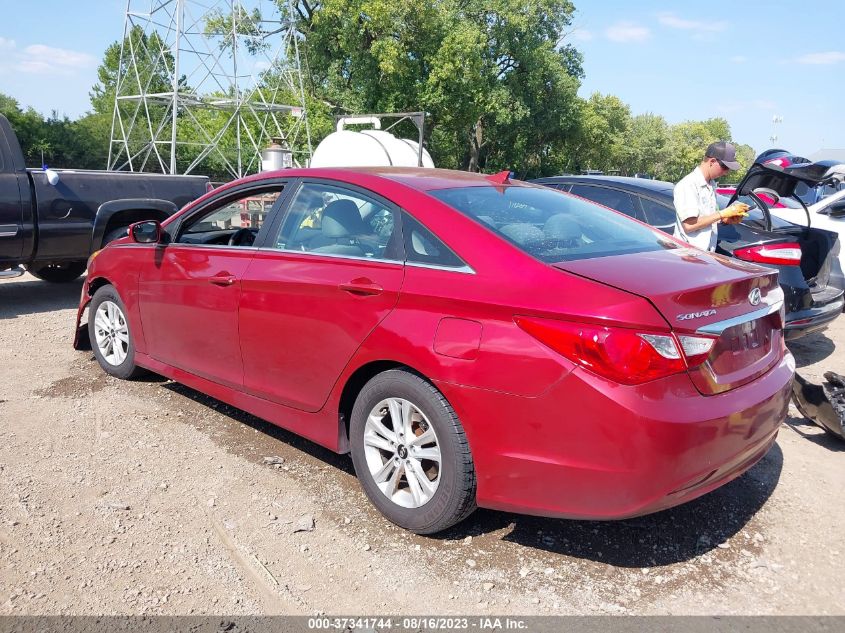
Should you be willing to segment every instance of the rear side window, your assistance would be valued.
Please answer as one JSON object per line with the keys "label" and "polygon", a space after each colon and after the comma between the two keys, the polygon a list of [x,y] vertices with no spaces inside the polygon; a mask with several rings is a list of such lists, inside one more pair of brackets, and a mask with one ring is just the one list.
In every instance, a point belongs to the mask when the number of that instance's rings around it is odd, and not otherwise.
{"label": "rear side window", "polygon": [[570,191],[571,193],[588,199],[642,221],[646,219],[636,210],[632,196],[624,191],[603,187],[575,184]]}
{"label": "rear side window", "polygon": [[512,185],[470,187],[438,190],[428,192],[433,196],[489,228],[501,237],[535,258],[545,262],[565,261],[676,248],[675,244],[658,232],[580,198],[544,187]]}
{"label": "rear side window", "polygon": [[403,213],[402,220],[402,229],[404,237],[406,258],[406,262],[458,268],[467,265],[432,233],[414,218],[407,213]]}
{"label": "rear side window", "polygon": [[640,197],[640,199],[647,223],[673,235],[677,216],[674,208],[660,203],[648,198]]}

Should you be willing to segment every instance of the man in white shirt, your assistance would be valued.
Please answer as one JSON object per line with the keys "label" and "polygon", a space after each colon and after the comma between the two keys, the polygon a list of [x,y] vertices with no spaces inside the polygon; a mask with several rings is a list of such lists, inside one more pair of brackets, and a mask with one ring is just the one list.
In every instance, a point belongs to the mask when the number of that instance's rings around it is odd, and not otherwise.
{"label": "man in white shirt", "polygon": [[720,212],[718,208],[715,191],[717,179],[741,166],[736,160],[736,150],[733,144],[720,140],[708,146],[703,160],[693,171],[678,182],[674,189],[674,203],[677,219],[678,237],[701,249],[711,251],[715,250],[717,239],[717,226],[720,221],[728,221],[733,223],[733,219],[739,220],[747,209],[746,205],[737,203]]}

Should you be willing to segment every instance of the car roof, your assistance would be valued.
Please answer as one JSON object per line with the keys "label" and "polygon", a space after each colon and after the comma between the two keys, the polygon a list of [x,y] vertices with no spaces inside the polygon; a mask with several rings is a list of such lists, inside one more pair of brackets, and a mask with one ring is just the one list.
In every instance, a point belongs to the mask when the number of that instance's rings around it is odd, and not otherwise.
{"label": "car roof", "polygon": [[612,185],[632,191],[657,193],[670,196],[674,188],[674,183],[665,181],[619,176],[604,176],[574,175],[572,176],[555,176],[542,178],[532,181],[538,183],[550,183],[554,182],[570,184],[579,184]]}
{"label": "car roof", "polygon": [[196,200],[187,204],[181,211],[188,211],[204,203],[207,199],[221,195],[232,189],[248,183],[259,183],[281,179],[310,178],[323,178],[349,184],[357,184],[367,187],[376,186],[379,180],[393,182],[423,192],[443,189],[467,187],[500,187],[504,184],[531,187],[537,187],[541,185],[516,180],[503,183],[498,177],[494,180],[492,175],[445,169],[412,167],[369,167],[327,168],[296,168],[261,172],[228,182],[208,192]]}
{"label": "car roof", "polygon": [[336,168],[319,168],[289,169],[259,174],[252,178],[271,177],[301,178],[314,177],[334,178],[348,181],[350,176],[356,174],[379,177],[422,191],[472,186],[496,186],[501,184],[490,180],[491,174],[484,174],[445,169],[413,167],[340,167]]}

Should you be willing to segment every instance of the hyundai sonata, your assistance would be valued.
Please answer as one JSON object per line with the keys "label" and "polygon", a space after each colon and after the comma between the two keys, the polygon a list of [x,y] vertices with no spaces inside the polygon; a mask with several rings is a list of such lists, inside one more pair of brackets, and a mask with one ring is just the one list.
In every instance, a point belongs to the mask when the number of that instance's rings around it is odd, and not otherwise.
{"label": "hyundai sonata", "polygon": [[76,347],[89,339],[98,363],[111,375],[129,379],[144,370],[159,373],[351,457],[365,494],[390,521],[418,533],[433,533],[457,523],[477,506],[555,517],[610,519],[639,515],[686,502],[740,476],[768,451],[786,414],[794,364],[783,343],[783,296],[774,271],[686,247],[662,232],[580,198],[507,178],[433,169],[381,168],[290,170],[266,173],[221,186],[164,222],[142,222],[91,258],[78,312]]}

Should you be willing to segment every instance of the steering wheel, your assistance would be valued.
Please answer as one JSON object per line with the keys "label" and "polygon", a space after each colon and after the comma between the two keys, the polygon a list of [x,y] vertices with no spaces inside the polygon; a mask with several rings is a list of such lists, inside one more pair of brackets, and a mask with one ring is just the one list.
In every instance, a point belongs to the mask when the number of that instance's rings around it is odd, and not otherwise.
{"label": "steering wheel", "polygon": [[[255,236],[250,228],[240,228],[233,233],[230,237],[227,244],[230,246],[236,246],[240,245],[247,246],[254,244]],[[245,239],[247,235],[250,238]]]}

